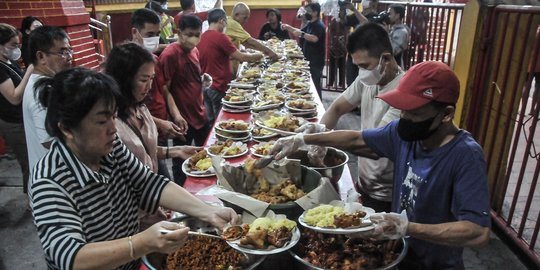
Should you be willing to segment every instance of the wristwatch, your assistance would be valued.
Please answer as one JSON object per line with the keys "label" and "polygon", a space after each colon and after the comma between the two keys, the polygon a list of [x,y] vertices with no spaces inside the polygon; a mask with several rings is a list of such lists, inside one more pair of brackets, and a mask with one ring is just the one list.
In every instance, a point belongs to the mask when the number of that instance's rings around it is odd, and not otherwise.
{"label": "wristwatch", "polygon": [[305,32],[302,31],[300,37],[301,38],[303,39],[305,35]]}

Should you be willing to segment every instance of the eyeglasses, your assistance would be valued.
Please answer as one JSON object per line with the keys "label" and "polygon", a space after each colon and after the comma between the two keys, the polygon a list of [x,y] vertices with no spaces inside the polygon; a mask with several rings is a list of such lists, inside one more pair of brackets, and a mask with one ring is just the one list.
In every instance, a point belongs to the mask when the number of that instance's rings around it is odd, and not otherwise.
{"label": "eyeglasses", "polygon": [[49,54],[57,55],[63,58],[67,58],[73,56],[73,49],[67,49],[59,52],[47,52],[45,53]]}

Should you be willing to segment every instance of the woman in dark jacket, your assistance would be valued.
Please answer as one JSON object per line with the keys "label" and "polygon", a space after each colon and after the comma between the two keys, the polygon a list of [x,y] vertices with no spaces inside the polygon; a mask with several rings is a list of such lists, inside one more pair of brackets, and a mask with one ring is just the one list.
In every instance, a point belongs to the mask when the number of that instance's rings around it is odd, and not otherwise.
{"label": "woman in dark jacket", "polygon": [[281,15],[279,9],[270,9],[266,11],[266,16],[268,23],[264,24],[260,31],[259,38],[261,40],[268,40],[275,37],[281,40],[290,39],[288,32],[285,30],[281,29]]}

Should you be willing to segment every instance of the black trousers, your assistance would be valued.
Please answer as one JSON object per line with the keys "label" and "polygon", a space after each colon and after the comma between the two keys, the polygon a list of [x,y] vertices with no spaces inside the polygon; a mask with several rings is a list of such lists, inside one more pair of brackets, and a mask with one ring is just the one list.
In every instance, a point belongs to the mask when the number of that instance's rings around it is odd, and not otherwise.
{"label": "black trousers", "polygon": [[[208,123],[200,129],[196,129],[191,126],[189,126],[188,130],[185,136],[186,140],[187,141],[183,141],[179,139],[173,139],[173,145],[191,145],[193,144],[197,146],[203,146],[208,135],[210,130],[210,123]],[[180,158],[173,158],[173,165],[172,165],[174,180],[178,185],[182,186],[185,182],[186,176],[182,171],[182,164],[184,160]]]}

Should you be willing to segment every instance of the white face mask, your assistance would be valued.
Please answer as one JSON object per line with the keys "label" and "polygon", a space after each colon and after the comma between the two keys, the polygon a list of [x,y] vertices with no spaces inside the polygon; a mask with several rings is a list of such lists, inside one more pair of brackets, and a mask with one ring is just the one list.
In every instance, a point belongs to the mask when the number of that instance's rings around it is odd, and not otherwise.
{"label": "white face mask", "polygon": [[381,79],[384,76],[381,72],[382,65],[381,67],[382,55],[379,62],[379,63],[374,69],[370,70],[369,70],[359,67],[358,79],[365,85],[370,86],[376,85]]}
{"label": "white face mask", "polygon": [[13,49],[9,49],[5,47],[4,48],[4,54],[9,60],[16,61],[20,59],[22,53],[21,52],[20,48],[17,47]]}
{"label": "white face mask", "polygon": [[157,49],[159,45],[159,36],[155,36],[157,37],[151,37],[143,38],[144,47],[151,52],[155,52]]}
{"label": "white face mask", "polygon": [[167,10],[168,8],[168,3],[163,4],[161,5],[162,9]]}

